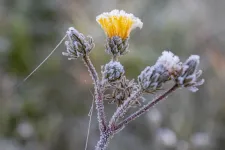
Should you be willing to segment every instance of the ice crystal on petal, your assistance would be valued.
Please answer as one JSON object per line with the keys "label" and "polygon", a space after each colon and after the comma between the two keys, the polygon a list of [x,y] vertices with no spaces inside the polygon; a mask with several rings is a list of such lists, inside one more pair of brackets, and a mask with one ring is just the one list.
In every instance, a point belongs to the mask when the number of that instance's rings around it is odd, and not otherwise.
{"label": "ice crystal on petal", "polygon": [[123,10],[119,10],[115,9],[110,12],[105,12],[96,17],[96,20],[105,32],[108,37],[110,38],[114,36],[118,36],[122,38],[123,39],[125,39],[129,37],[131,30],[132,30],[138,27],[141,28],[142,28],[143,24],[140,19],[136,17],[132,14],[127,13]]}

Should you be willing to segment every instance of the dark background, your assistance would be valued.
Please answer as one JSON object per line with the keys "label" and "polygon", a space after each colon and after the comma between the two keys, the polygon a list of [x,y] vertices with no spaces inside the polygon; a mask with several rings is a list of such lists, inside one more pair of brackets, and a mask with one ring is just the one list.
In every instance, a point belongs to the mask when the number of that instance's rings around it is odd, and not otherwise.
{"label": "dark background", "polygon": [[[225,150],[225,43],[225,0],[219,0],[110,0],[0,0],[0,150],[67,150],[84,149],[88,124],[88,114],[92,100],[92,96],[89,90],[93,91],[93,85],[88,73],[81,60],[69,61],[60,54],[66,49],[63,43],[59,48],[37,72],[17,88],[15,88],[53,49],[65,34],[68,27],[73,26],[81,32],[94,38],[96,46],[91,55],[94,64],[100,73],[100,66],[108,62],[110,58],[104,51],[105,37],[104,33],[95,21],[95,17],[105,11],[110,11],[116,8],[123,9],[127,12],[132,13],[143,21],[143,28],[135,30],[131,33],[130,46],[131,52],[120,59],[126,70],[126,74],[129,79],[135,78],[148,65],[153,65],[163,50],[169,49],[184,61],[189,55],[194,54],[200,55],[201,59],[200,67],[203,71],[203,77],[206,81],[197,93],[192,93],[186,89],[178,90],[165,101],[156,106],[143,116],[130,124],[121,132],[113,138],[109,145],[109,150],[121,149],[128,150]],[[99,137],[98,126],[96,120],[95,110],[91,128],[88,149],[93,149]],[[106,103],[108,118],[116,107]],[[147,96],[147,101],[152,98]]]}

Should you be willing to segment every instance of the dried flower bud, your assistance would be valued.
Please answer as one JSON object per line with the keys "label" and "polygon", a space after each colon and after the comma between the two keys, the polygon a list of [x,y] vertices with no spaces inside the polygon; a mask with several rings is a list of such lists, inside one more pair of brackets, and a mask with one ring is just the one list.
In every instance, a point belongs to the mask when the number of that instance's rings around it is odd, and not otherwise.
{"label": "dried flower bud", "polygon": [[113,82],[120,79],[123,74],[125,73],[124,68],[120,63],[121,62],[115,61],[110,61],[109,63],[105,65],[102,69],[103,79],[109,82]]}
{"label": "dried flower bud", "polygon": [[[115,82],[109,85],[112,90],[113,88],[112,94],[109,94],[105,95],[105,99],[110,101],[108,102],[111,104],[112,104],[116,103],[118,107],[123,104],[126,99],[131,96],[132,93],[138,90],[138,86],[137,83],[134,82],[134,78],[133,80],[129,80],[124,76],[117,82]],[[138,101],[141,99],[136,99],[138,100],[133,101],[133,103],[131,103],[131,106],[134,106],[142,104]]]}
{"label": "dried flower bud", "polygon": [[121,37],[117,36],[114,36],[110,38],[107,38],[106,47],[106,52],[111,55],[116,56],[118,56],[126,54],[128,52],[128,48],[129,44],[128,43],[128,39],[124,39],[124,41]]}
{"label": "dried flower bud", "polygon": [[156,90],[161,88],[163,84],[164,83],[170,79],[170,75],[168,71],[166,69],[162,64],[156,64],[155,66],[149,67],[149,66],[144,69],[138,77],[138,81],[142,88],[145,92],[150,92],[150,93],[155,91]]}
{"label": "dried flower bud", "polygon": [[193,92],[196,92],[198,90],[197,86],[199,86],[203,84],[204,83],[204,79],[198,80],[198,79],[201,75],[202,74],[202,70],[197,70],[199,63],[199,59],[201,58],[197,55],[191,55],[186,61],[183,65],[181,74],[180,74],[176,80],[177,84],[182,87],[186,87]]}
{"label": "dried flower bud", "polygon": [[67,35],[69,40],[65,42],[65,44],[67,48],[67,52],[63,52],[62,54],[69,57],[69,59],[73,59],[77,58],[81,56],[87,55],[94,47],[94,45],[92,37],[88,36],[86,37],[81,33],[80,33],[75,29],[72,27],[70,27],[67,32]]}

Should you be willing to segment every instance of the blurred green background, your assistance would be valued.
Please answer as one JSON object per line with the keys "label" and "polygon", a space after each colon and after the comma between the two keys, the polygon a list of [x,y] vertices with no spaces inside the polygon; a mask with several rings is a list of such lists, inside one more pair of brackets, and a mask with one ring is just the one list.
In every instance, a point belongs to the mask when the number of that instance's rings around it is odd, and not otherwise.
{"label": "blurred green background", "polygon": [[[219,0],[102,0],[0,0],[0,150],[67,150],[84,149],[88,124],[88,114],[92,100],[92,96],[89,90],[93,91],[93,84],[85,67],[80,59],[71,61],[61,55],[65,48],[63,43],[48,61],[30,78],[18,88],[15,88],[51,51],[64,35],[69,26],[73,26],[81,32],[94,38],[96,46],[91,55],[92,60],[98,71],[100,71],[100,66],[108,62],[110,58],[104,51],[105,35],[96,22],[95,17],[103,12],[115,9],[122,9],[140,18],[143,22],[143,28],[132,31],[130,42],[130,53],[120,59],[126,70],[126,74],[129,79],[135,78],[147,65],[153,65],[163,50],[168,49],[180,57],[183,62],[190,54],[198,54],[201,58],[200,67],[203,71],[206,82],[197,93],[192,93],[186,89],[178,90],[165,101],[153,108],[145,115],[130,124],[121,132],[113,138],[109,145],[109,150],[212,150],[225,150],[225,41],[225,0]],[[88,149],[93,149],[99,137],[98,126],[96,120],[95,110],[91,128]],[[116,110],[116,106],[106,104],[108,118]],[[151,96],[145,98],[150,100]]]}

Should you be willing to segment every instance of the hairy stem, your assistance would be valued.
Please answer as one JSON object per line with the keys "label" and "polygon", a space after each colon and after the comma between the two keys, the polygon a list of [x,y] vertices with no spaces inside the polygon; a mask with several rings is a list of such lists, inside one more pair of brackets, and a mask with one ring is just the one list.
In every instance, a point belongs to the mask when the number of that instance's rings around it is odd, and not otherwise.
{"label": "hairy stem", "polygon": [[125,119],[115,127],[115,130],[117,130],[121,128],[130,122],[134,120],[142,115],[147,111],[153,106],[173,92],[178,88],[178,86],[176,83],[174,86],[164,93],[150,102],[146,105],[141,108],[136,112],[131,115]]}
{"label": "hairy stem", "polygon": [[112,132],[106,131],[102,133],[100,137],[100,139],[97,144],[95,148],[95,150],[105,150],[107,148],[109,141],[112,136]]}
{"label": "hairy stem", "polygon": [[100,132],[103,133],[107,128],[106,124],[106,120],[104,108],[103,99],[103,92],[101,86],[102,88],[102,86],[99,81],[99,78],[94,66],[93,65],[89,57],[85,55],[84,57],[83,55],[83,60],[85,65],[86,65],[91,76],[93,81],[94,81],[95,89],[95,102],[96,104],[97,114],[99,125]]}
{"label": "hairy stem", "polygon": [[109,123],[109,128],[113,128],[118,120],[118,119],[124,115],[128,109],[130,105],[133,101],[137,99],[142,95],[142,91],[140,90],[137,91],[129,97],[125,101],[119,108],[118,107],[115,113],[114,113]]}

